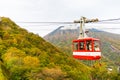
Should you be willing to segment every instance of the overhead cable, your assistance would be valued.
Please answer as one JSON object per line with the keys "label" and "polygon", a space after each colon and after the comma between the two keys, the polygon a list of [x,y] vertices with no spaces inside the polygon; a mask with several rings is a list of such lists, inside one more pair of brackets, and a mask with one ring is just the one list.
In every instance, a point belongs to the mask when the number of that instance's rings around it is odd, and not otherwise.
{"label": "overhead cable", "polygon": [[[75,22],[38,22],[40,21],[36,22],[38,21],[32,22],[27,22],[23,21],[21,22],[15,22],[18,23],[24,23],[35,24],[39,24],[37,23],[42,24],[76,24],[76,20]],[[112,19],[100,20],[93,22],[96,23],[105,23],[112,24],[110,23],[116,24],[120,24],[120,22],[107,22],[110,21],[116,21],[120,20],[120,18],[115,18],[117,19]],[[92,21],[87,20],[90,22]],[[79,21],[78,21],[79,23],[81,22]]]}

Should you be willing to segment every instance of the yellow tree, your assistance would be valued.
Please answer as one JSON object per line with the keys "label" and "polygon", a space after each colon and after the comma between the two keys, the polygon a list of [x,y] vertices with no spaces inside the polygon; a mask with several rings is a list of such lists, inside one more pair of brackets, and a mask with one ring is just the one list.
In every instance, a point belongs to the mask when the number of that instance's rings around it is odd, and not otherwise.
{"label": "yellow tree", "polygon": [[24,66],[29,69],[33,69],[39,67],[39,63],[40,63],[38,58],[36,57],[26,56],[25,58],[24,56],[23,62]]}

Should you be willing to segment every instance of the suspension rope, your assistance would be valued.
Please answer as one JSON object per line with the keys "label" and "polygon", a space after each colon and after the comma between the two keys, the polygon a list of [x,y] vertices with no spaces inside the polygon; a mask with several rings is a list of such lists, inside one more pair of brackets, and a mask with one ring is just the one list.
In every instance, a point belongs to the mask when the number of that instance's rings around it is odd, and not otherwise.
{"label": "suspension rope", "polygon": [[[39,21],[38,22],[36,21],[35,22],[25,22],[25,21],[22,21],[22,22],[16,22],[16,23],[39,23],[39,24],[77,24],[75,22],[39,22]],[[96,21],[97,24],[98,22],[106,22],[109,23],[108,21],[117,21],[120,20],[120,18],[116,18],[116,19],[106,19],[106,20],[98,20],[98,21]],[[119,21],[118,23],[120,23]],[[111,23],[111,22],[110,23]]]}

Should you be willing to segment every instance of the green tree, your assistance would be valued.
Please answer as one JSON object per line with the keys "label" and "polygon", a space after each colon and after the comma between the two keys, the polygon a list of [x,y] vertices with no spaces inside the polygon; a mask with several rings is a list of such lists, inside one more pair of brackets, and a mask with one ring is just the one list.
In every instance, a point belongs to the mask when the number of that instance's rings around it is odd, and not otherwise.
{"label": "green tree", "polygon": [[109,76],[107,68],[105,63],[95,63],[93,66],[91,73],[92,73],[92,79],[101,80],[108,80],[110,76]]}

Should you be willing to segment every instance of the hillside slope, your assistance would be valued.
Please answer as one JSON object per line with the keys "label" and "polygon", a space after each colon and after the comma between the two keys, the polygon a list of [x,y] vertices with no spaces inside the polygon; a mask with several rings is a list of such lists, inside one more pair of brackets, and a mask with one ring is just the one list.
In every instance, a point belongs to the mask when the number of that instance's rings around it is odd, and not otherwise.
{"label": "hillside slope", "polygon": [[26,30],[21,28],[8,18],[2,17],[0,23],[0,56],[1,64],[3,67],[4,68],[0,67],[0,72],[1,72],[0,76],[0,80],[41,80],[82,80],[90,80],[90,68],[86,66],[78,61],[74,59],[65,53],[64,53],[52,45],[48,42],[47,42],[39,36],[29,32]]}

